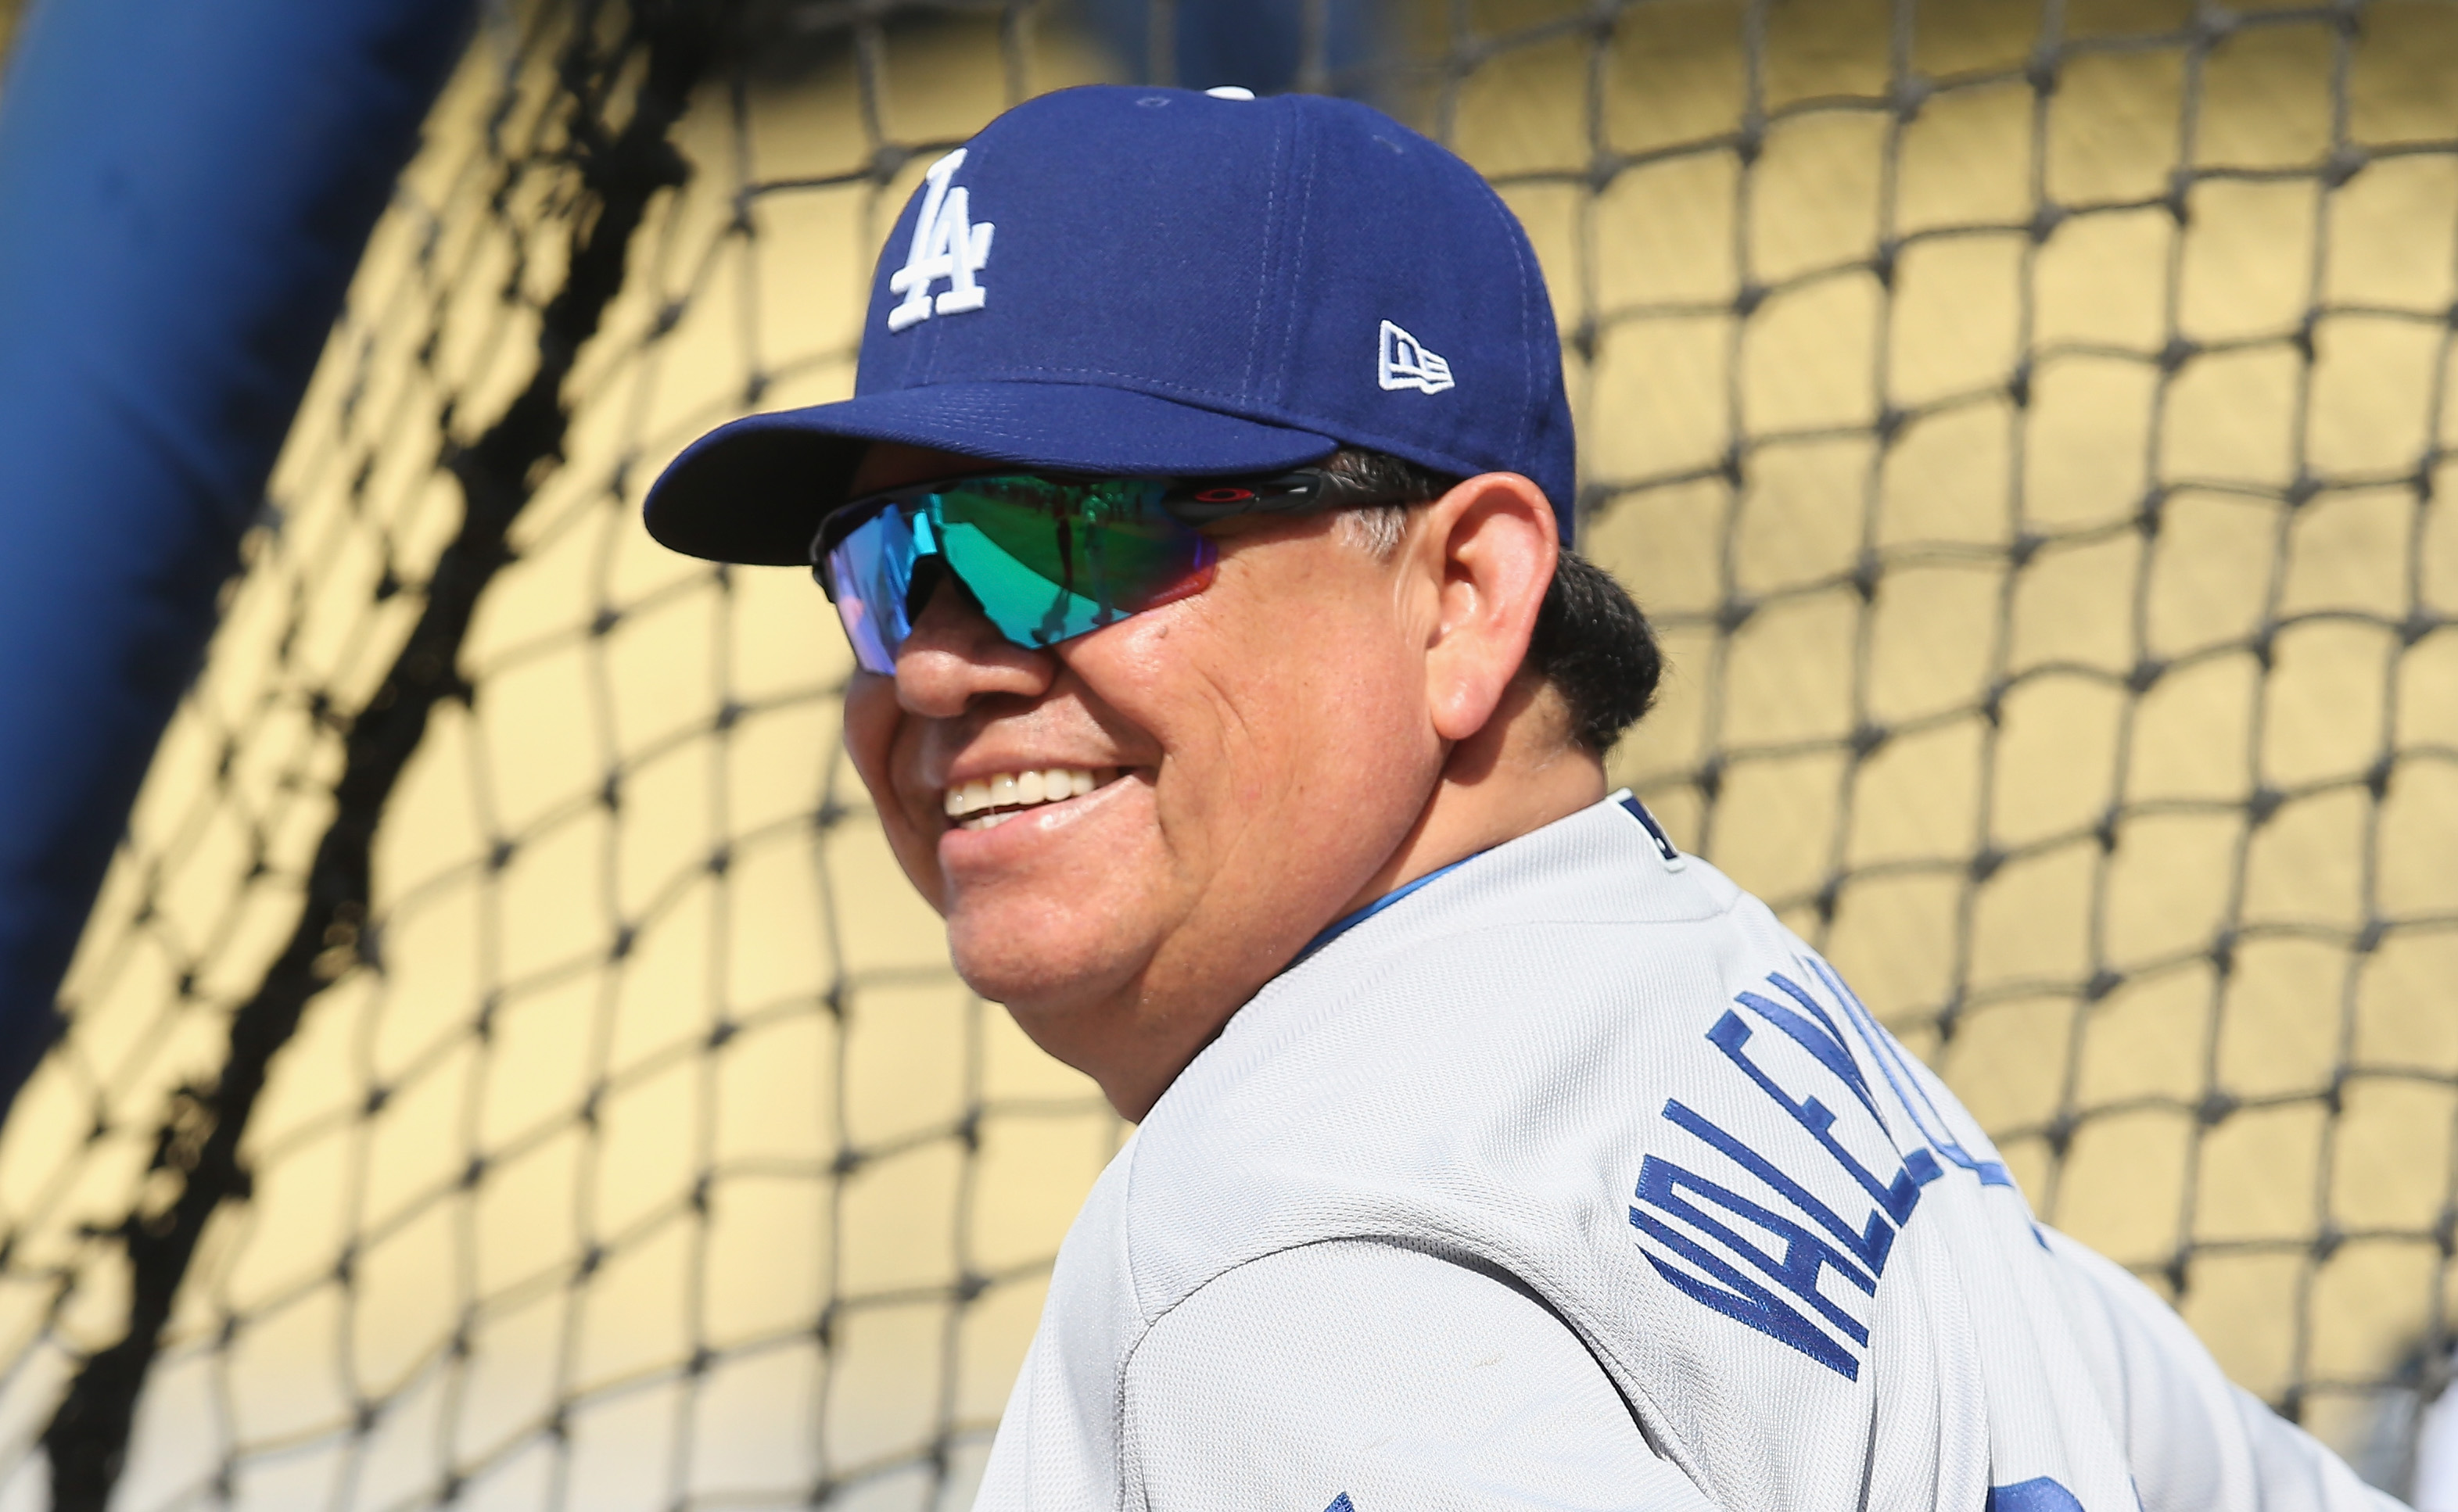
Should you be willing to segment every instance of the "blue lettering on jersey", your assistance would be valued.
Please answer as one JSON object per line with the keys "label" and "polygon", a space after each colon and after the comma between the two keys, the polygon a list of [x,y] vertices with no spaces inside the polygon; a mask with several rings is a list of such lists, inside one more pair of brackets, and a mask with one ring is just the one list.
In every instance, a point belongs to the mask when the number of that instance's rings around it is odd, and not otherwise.
{"label": "blue lettering on jersey", "polygon": [[2039,1478],[2009,1485],[1990,1487],[1984,1502],[1984,1512],[2084,1512],[2082,1503],[2072,1492],[2052,1479]]}
{"label": "blue lettering on jersey", "polygon": [[1356,1512],[1348,1495],[1344,1490],[1327,1506],[1323,1512]]}
{"label": "blue lettering on jersey", "polygon": [[[2012,1186],[2002,1163],[1975,1159],[1955,1140],[1893,1041],[1824,962],[1808,955],[1798,977],[1770,971],[1767,991],[1743,990],[1705,1035],[1746,1082],[1809,1137],[1792,1145],[1784,1166],[1679,1098],[1666,1102],[1664,1120],[1739,1170],[1743,1191],[1656,1153],[1645,1157],[1629,1216],[1650,1267],[1690,1298],[1788,1345],[1854,1381],[1869,1334],[1850,1293],[1872,1299],[1898,1233],[1947,1164],[1973,1171],[1984,1184]],[[1801,1051],[1784,1074],[1822,1084],[1795,1091],[1752,1043],[1763,1027]],[[1850,1041],[1864,1046],[1911,1128],[1899,1142]],[[2052,1512],[2053,1502],[2009,1502],[2008,1512]],[[1846,1212],[1861,1197],[1872,1204],[1856,1223]],[[1833,1010],[1802,980],[1812,982],[1833,999]],[[1838,1295],[1825,1284],[1832,1275],[1851,1289]],[[1876,1170],[1855,1149],[1879,1158]]]}
{"label": "blue lettering on jersey", "polygon": [[[1857,1378],[1858,1358],[1801,1313],[1718,1254],[1656,1214],[1665,1213],[1708,1235],[1815,1308],[1856,1344],[1866,1344],[1866,1328],[1818,1291],[1821,1270],[1830,1267],[1865,1293],[1874,1294],[1874,1279],[1806,1229],[1707,1179],[1657,1156],[1648,1156],[1643,1166],[1630,1222],[1714,1278],[1706,1279],[1642,1250],[1657,1273],[1695,1300],[1781,1340],[1851,1378]],[[1784,1240],[1781,1255],[1771,1254],[1681,1195],[1684,1188],[1760,1231]]]}
{"label": "blue lettering on jersey", "polygon": [[1888,1083],[1929,1148],[1951,1163],[1977,1175],[1983,1184],[2012,1188],[2014,1183],[2003,1163],[1971,1157],[1952,1135],[1933,1103],[1911,1071],[1903,1048],[1880,1028],[1873,1016],[1824,962],[1811,956],[1804,962],[1838,997]]}

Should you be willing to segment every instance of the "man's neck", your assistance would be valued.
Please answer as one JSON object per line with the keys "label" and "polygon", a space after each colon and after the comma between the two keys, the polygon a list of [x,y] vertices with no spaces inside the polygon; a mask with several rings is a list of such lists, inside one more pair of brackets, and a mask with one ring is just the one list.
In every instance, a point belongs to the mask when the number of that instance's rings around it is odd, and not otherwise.
{"label": "man's neck", "polygon": [[[1484,731],[1451,748],[1419,817],[1387,859],[1342,906],[1300,926],[1314,932],[1444,867],[1523,836],[1601,801],[1607,791],[1602,758],[1567,738],[1568,719],[1557,693],[1524,683],[1514,685]],[[1068,1016],[1101,1029],[1082,1042],[1051,1040],[1022,1014],[1018,1020],[1051,1052],[1094,1075],[1115,1108],[1126,1118],[1139,1121],[1188,1062],[1214,1038],[1256,989],[1281,969],[1311,935],[1286,940],[1284,953],[1214,958],[1194,969],[1176,962],[1168,991],[1145,975],[1122,985],[1114,1010]]]}
{"label": "man's neck", "polygon": [[1453,748],[1419,820],[1390,858],[1340,912],[1344,916],[1441,868],[1533,831],[1602,800],[1608,790],[1602,756],[1565,738],[1558,694],[1521,687],[1514,689],[1485,733]]}

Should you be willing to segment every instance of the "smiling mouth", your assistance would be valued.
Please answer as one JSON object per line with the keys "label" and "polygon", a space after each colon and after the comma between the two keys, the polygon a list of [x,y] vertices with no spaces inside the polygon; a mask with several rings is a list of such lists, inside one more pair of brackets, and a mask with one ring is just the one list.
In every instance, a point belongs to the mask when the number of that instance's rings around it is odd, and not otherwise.
{"label": "smiling mouth", "polygon": [[1116,769],[1052,768],[1005,773],[949,787],[944,797],[945,814],[961,829],[971,831],[990,829],[1031,809],[1088,795],[1115,778]]}

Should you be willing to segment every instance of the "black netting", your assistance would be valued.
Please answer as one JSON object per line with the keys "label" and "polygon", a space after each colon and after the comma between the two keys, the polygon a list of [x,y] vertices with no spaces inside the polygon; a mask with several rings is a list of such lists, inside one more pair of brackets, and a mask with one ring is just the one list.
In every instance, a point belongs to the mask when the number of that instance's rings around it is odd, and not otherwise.
{"label": "black netting", "polygon": [[2400,1486],[2446,1366],[2458,1075],[2458,532],[2437,497],[2458,294],[2458,11],[2420,3],[2236,10],[2149,3],[1282,2],[1224,31],[1208,0],[681,7],[573,2],[492,12],[380,230],[284,460],[209,666],[166,740],[64,995],[71,1031],[24,1092],[0,1150],[0,1505],[43,1504],[56,1457],[61,1502],[94,1506],[132,1408],[118,1505],[925,1506],[967,1500],[1068,1218],[1122,1131],[1091,1091],[952,980],[933,921],[899,879],[834,736],[846,654],[806,576],[685,562],[639,534],[639,492],[677,447],[722,418],[844,393],[871,256],[921,168],[1014,98],[1086,78],[1146,76],[1349,90],[1444,135],[1499,184],[1538,241],[1573,355],[1589,549],[1639,591],[1675,653],[1666,702],[1614,760],[1683,838],[1778,904],[1972,1104],[2045,1215],[2166,1286],[2233,1375]]}

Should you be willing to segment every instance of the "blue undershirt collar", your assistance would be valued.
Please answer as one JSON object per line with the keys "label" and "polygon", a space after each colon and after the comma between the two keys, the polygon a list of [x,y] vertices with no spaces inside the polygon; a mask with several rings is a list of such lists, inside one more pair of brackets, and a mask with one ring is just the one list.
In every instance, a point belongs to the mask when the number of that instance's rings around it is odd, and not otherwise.
{"label": "blue undershirt collar", "polygon": [[1294,968],[1344,934],[1441,878],[1456,870],[1485,852],[1480,851],[1443,866],[1405,884],[1333,922],[1316,935],[1283,970]]}

